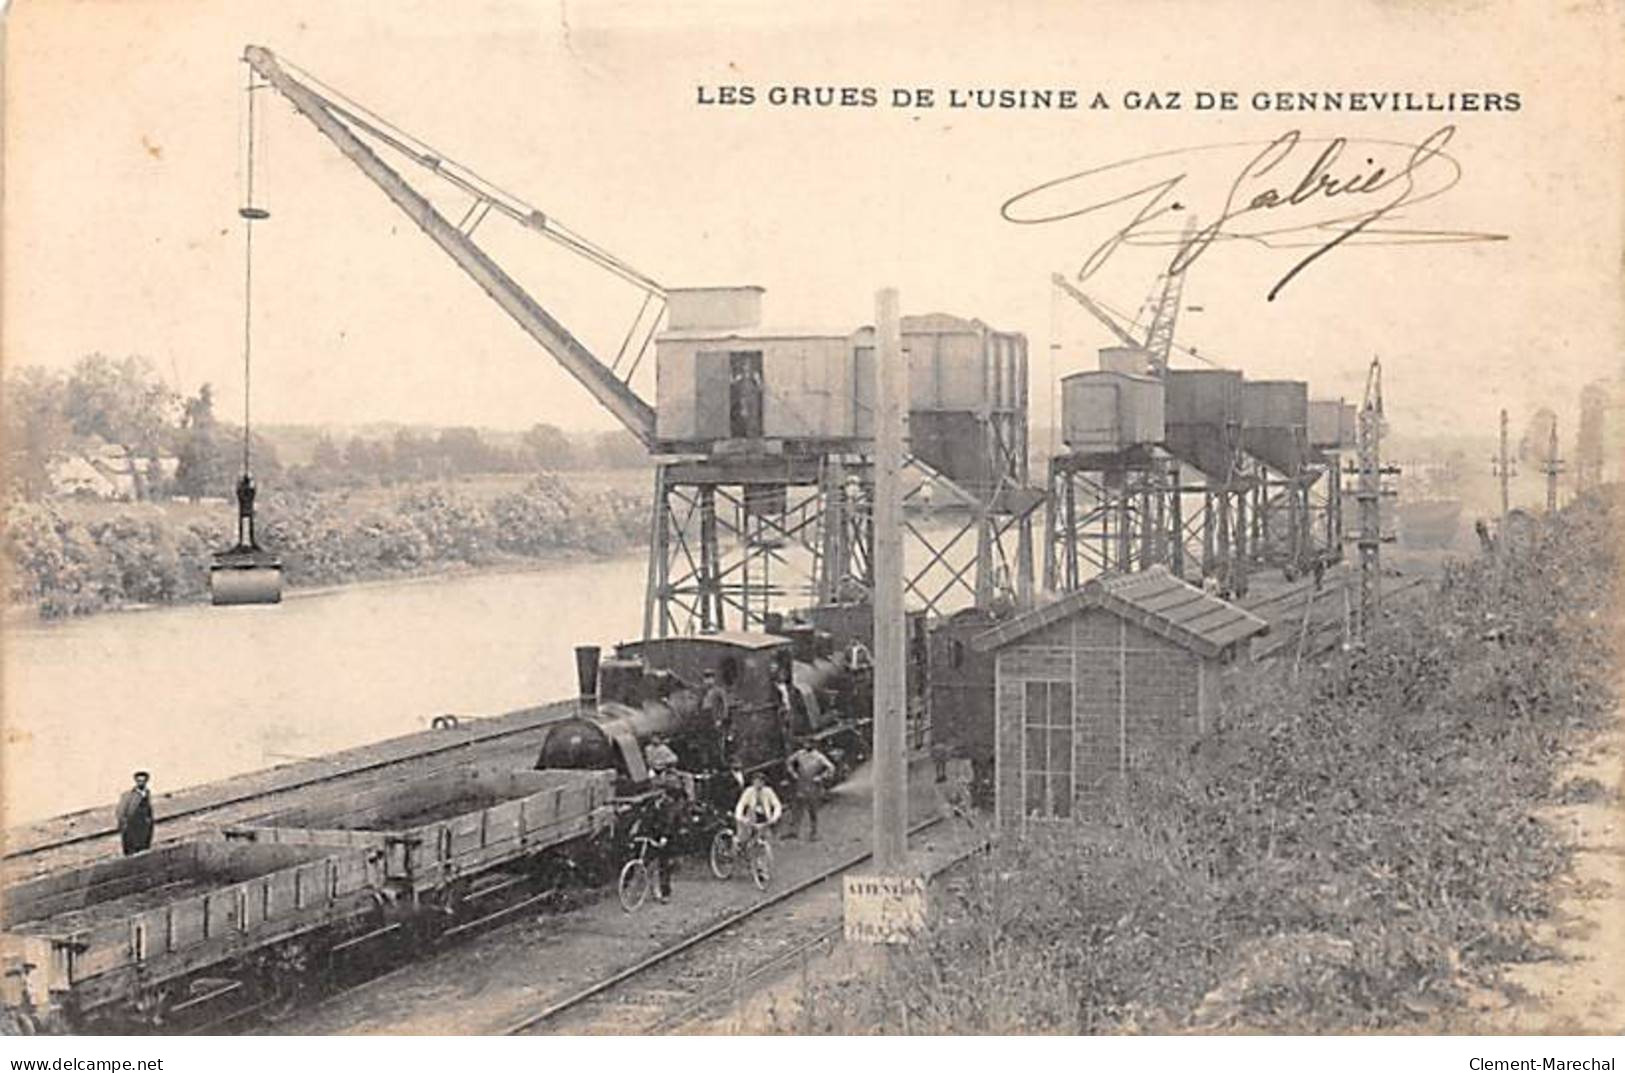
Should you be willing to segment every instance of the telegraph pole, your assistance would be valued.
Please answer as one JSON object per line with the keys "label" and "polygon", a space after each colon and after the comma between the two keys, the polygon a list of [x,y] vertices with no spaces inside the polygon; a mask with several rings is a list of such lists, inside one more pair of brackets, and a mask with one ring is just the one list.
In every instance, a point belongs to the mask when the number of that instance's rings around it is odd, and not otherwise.
{"label": "telegraph pole", "polygon": [[1558,477],[1564,470],[1564,463],[1559,457],[1559,443],[1556,419],[1554,417],[1550,433],[1547,455],[1543,468],[1547,478],[1546,495],[1546,510],[1548,514],[1554,514],[1558,507]]}
{"label": "telegraph pole", "polygon": [[874,726],[874,861],[880,875],[897,874],[905,864],[905,830],[907,807],[905,740],[907,655],[903,604],[902,513],[901,469],[904,457],[904,401],[909,380],[901,339],[898,291],[887,287],[876,296],[876,406],[874,458]]}
{"label": "telegraph pole", "polygon": [[1380,615],[1381,589],[1380,547],[1383,540],[1381,522],[1382,476],[1386,472],[1381,462],[1380,444],[1384,423],[1379,359],[1374,358],[1369,370],[1365,393],[1357,424],[1357,479],[1355,497],[1358,506],[1359,530],[1357,541],[1359,556],[1359,603],[1356,621],[1358,642],[1363,643],[1374,628]]}
{"label": "telegraph pole", "polygon": [[1498,561],[1504,565],[1508,558],[1510,501],[1509,484],[1511,469],[1508,432],[1508,412],[1503,408],[1500,412],[1499,431],[1499,449],[1495,468],[1499,478],[1500,496],[1500,520],[1496,546]]}

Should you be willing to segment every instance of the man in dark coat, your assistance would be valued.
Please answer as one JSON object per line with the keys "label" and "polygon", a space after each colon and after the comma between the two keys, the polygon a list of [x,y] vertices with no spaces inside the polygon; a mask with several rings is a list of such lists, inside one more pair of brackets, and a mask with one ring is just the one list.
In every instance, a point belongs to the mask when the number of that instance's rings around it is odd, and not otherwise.
{"label": "man in dark coat", "polygon": [[680,793],[663,787],[654,800],[646,805],[635,822],[631,834],[651,838],[648,858],[655,883],[655,895],[657,902],[670,900],[672,889],[672,875],[675,868],[677,853],[676,839],[682,824],[682,818],[687,803]]}
{"label": "man in dark coat", "polygon": [[152,843],[154,827],[154,817],[148,785],[150,775],[144,771],[136,771],[133,776],[134,785],[121,796],[116,807],[116,822],[121,838],[123,855],[131,855],[146,850]]}
{"label": "man in dark coat", "polygon": [[801,819],[804,815],[809,823],[809,841],[818,841],[818,809],[824,789],[825,781],[835,775],[837,769],[827,756],[816,748],[811,739],[802,739],[797,750],[787,759],[787,768],[793,780],[793,800],[794,810],[786,839],[797,839],[801,826]]}
{"label": "man in dark coat", "polygon": [[704,690],[701,705],[702,712],[710,722],[715,746],[715,762],[718,769],[727,767],[733,760],[733,728],[728,695],[719,683],[713,670],[707,669],[703,672]]}

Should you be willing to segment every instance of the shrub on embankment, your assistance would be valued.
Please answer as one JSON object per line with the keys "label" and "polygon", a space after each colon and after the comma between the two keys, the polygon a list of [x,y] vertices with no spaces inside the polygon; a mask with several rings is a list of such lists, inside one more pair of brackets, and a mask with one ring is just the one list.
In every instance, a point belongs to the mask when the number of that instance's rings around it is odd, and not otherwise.
{"label": "shrub on embankment", "polygon": [[[482,501],[440,486],[407,488],[391,505],[356,511],[345,493],[280,493],[263,496],[258,514],[260,543],[281,554],[288,586],[313,586],[555,556],[561,553],[607,554],[633,547],[644,538],[647,508],[633,496],[615,491],[581,489],[545,473],[522,488]],[[234,543],[232,508],[221,505],[218,519],[187,523],[160,505],[136,504],[105,519],[85,520],[52,504],[16,502],[7,507],[5,540],[10,604],[33,607],[44,617],[85,614],[123,605],[176,603],[206,598],[211,554]]]}
{"label": "shrub on embankment", "polygon": [[1136,772],[1119,806],[1087,829],[1058,828],[1012,839],[934,891],[933,922],[912,946],[885,953],[883,972],[808,988],[790,1025],[806,1032],[1384,1031],[1434,1025],[1496,986],[1500,966],[1543,956],[1531,927],[1549,914],[1568,853],[1561,836],[1535,814],[1557,798],[1560,768],[1615,709],[1610,676],[1615,665],[1615,507],[1588,500],[1543,526],[1500,582],[1487,560],[1452,568],[1426,600],[1391,609],[1384,629],[1367,650],[1308,670],[1296,686],[1281,671],[1260,673],[1257,687],[1188,753],[1159,757]]}

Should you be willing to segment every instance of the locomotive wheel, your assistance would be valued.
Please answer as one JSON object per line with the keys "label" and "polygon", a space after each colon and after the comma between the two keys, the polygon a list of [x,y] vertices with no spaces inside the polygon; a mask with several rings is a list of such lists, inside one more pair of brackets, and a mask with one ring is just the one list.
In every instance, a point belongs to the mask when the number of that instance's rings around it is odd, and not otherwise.
{"label": "locomotive wheel", "polygon": [[300,1003],[309,974],[310,962],[303,944],[298,942],[290,942],[269,952],[259,966],[259,992],[262,997],[260,1016],[271,1024],[287,1018]]}
{"label": "locomotive wheel", "polygon": [[648,866],[642,859],[634,859],[627,862],[620,873],[618,888],[619,897],[623,910],[629,913],[637,910],[647,898],[651,884]]}
{"label": "locomotive wheel", "polygon": [[709,862],[712,873],[717,879],[726,880],[732,877],[737,857],[737,850],[733,831],[724,829],[717,832],[712,841],[709,856]]}
{"label": "locomotive wheel", "polygon": [[9,1036],[31,1036],[40,1034],[41,1026],[30,1011],[9,1008],[0,1008],[0,1035]]}

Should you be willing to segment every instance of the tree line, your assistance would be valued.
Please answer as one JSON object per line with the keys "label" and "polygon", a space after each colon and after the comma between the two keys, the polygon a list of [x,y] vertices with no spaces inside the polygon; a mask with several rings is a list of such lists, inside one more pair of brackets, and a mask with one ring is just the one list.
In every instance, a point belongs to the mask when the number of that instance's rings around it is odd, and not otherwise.
{"label": "tree line", "polygon": [[[402,488],[367,506],[345,491],[312,492],[278,487],[259,503],[260,539],[283,558],[285,581],[294,588],[548,559],[563,555],[607,556],[640,547],[646,531],[647,507],[639,498],[619,491],[578,487],[561,477],[543,473],[519,488],[483,501],[449,486],[422,485]],[[30,607],[46,618],[88,614],[127,605],[182,603],[206,599],[212,554],[231,544],[230,515],[187,521],[181,513],[151,504],[128,504],[109,517],[86,518],[55,503],[12,500],[5,511],[3,546],[9,566],[7,600],[13,606]]]}
{"label": "tree line", "polygon": [[[3,430],[10,495],[33,502],[52,493],[52,469],[62,458],[99,441],[122,450],[129,463],[133,498],[228,496],[241,467],[242,427],[219,418],[213,386],[206,382],[188,397],[164,382],[149,359],[136,355],[117,360],[96,352],[82,358],[66,371],[28,365],[7,373],[4,382]],[[540,422],[509,443],[494,443],[477,428],[461,427],[430,431],[402,429],[387,437],[317,435],[308,462],[284,465],[277,437],[256,431],[251,444],[253,467],[263,484],[284,481],[291,487],[308,490],[432,480],[487,473],[521,473],[565,469],[620,468],[644,464],[647,457],[638,442],[627,433],[570,433]],[[172,477],[160,459],[175,458]],[[308,431],[297,427],[285,431],[294,438]]]}

